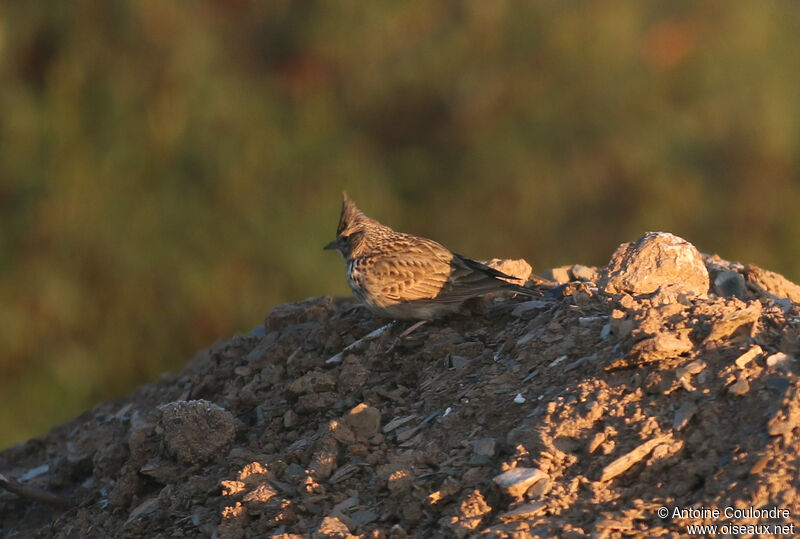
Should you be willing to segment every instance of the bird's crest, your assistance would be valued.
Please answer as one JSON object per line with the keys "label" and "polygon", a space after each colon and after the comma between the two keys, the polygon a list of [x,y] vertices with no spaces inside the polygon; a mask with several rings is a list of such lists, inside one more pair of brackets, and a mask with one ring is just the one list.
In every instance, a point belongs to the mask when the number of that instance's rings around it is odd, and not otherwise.
{"label": "bird's crest", "polygon": [[358,209],[353,201],[347,196],[346,192],[343,192],[343,199],[341,215],[337,230],[337,235],[341,235],[345,231],[352,227],[365,218],[365,215]]}

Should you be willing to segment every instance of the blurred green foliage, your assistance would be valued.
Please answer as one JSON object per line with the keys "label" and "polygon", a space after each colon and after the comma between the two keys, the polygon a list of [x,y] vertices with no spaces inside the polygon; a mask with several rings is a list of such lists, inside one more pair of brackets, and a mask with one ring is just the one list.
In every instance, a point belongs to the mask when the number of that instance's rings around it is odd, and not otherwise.
{"label": "blurred green foliage", "polygon": [[179,367],[197,350],[220,338],[255,327],[274,304],[315,295],[347,293],[341,259],[320,249],[334,235],[342,188],[369,214],[401,230],[426,235],[472,257],[525,257],[540,269],[567,263],[603,264],[617,245],[650,230],[669,230],[691,240],[702,250],[800,277],[800,11],[795,2],[584,2],[445,1],[377,2],[116,1],[86,0],[74,2],[0,2],[0,435],[0,447],[40,433],[91,405]]}

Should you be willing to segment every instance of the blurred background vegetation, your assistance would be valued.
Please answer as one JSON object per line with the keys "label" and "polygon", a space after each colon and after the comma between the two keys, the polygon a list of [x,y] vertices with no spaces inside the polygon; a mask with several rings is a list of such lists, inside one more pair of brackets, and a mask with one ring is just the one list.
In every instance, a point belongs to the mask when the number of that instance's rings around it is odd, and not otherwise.
{"label": "blurred background vegetation", "polygon": [[583,2],[444,1],[370,2],[84,0],[73,2],[0,2],[0,448],[41,433],[100,400],[120,395],[168,370],[178,370],[199,348],[259,325],[272,305],[316,295],[347,294],[342,259],[320,247],[334,236],[342,188],[370,215],[401,230],[428,235],[471,257],[525,257],[539,270],[567,263],[604,264],[616,246],[649,230],[669,230],[691,240],[703,251],[800,277],[800,9],[796,3],[767,1]]}

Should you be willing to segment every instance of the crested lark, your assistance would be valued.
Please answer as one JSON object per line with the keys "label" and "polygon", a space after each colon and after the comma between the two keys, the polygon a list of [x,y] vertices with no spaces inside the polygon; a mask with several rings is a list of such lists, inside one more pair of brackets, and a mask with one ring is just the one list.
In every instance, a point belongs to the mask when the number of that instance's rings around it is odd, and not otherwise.
{"label": "crested lark", "polygon": [[397,232],[362,213],[344,192],[342,211],[335,239],[323,248],[338,250],[345,259],[347,281],[356,298],[377,314],[397,319],[431,320],[458,311],[464,302],[491,292],[510,291],[533,296],[532,290],[502,280],[512,277],[478,262],[454,253],[433,240]]}

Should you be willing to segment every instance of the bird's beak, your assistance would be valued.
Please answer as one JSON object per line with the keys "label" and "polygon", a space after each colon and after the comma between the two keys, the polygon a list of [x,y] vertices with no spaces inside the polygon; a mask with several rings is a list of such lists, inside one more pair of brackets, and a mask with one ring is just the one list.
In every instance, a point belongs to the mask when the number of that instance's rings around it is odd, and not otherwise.
{"label": "bird's beak", "polygon": [[323,247],[323,250],[337,250],[339,247],[338,239],[337,239],[330,242]]}

